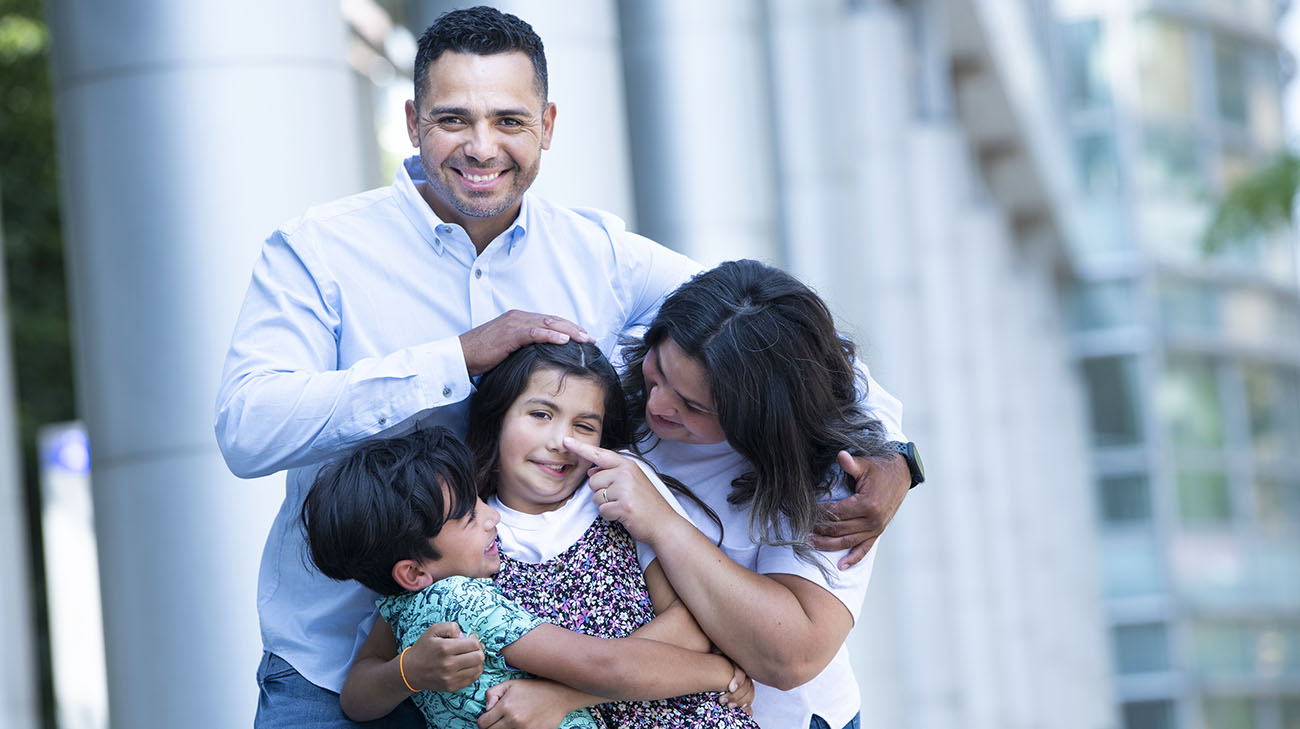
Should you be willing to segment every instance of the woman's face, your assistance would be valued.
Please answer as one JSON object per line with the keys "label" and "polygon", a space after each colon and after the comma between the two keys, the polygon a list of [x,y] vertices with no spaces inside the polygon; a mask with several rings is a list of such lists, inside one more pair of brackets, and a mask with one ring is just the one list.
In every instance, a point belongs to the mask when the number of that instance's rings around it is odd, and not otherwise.
{"label": "woman's face", "polygon": [[647,392],[646,421],[654,434],[664,440],[695,444],[713,444],[726,440],[711,398],[708,375],[703,364],[685,354],[671,337],[666,338],[650,350],[643,361],[642,368]]}

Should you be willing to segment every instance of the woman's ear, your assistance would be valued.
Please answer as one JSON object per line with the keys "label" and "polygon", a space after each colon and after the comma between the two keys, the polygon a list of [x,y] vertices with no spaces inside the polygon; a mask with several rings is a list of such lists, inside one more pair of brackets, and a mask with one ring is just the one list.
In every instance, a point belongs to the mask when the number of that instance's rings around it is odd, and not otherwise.
{"label": "woman's ear", "polygon": [[395,582],[405,590],[416,591],[425,589],[436,581],[434,575],[429,572],[421,561],[406,559],[398,562],[393,566],[392,575]]}

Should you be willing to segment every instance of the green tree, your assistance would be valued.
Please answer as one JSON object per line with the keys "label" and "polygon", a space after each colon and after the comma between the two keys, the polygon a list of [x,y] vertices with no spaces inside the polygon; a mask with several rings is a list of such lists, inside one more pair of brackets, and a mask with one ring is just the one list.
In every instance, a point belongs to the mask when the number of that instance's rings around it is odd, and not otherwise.
{"label": "green tree", "polygon": [[18,396],[18,419],[22,440],[30,533],[34,536],[32,545],[36,625],[44,722],[47,727],[55,726],[46,637],[48,633],[44,596],[38,511],[39,497],[35,436],[38,425],[71,419],[75,415],[59,206],[49,62],[49,39],[41,0],[0,0],[0,222],[3,226],[7,303]]}
{"label": "green tree", "polygon": [[1290,226],[1293,222],[1294,201],[1300,184],[1300,158],[1287,150],[1229,188],[1216,210],[1202,238],[1203,249],[1208,253],[1216,253],[1240,241],[1253,239],[1282,226]]}

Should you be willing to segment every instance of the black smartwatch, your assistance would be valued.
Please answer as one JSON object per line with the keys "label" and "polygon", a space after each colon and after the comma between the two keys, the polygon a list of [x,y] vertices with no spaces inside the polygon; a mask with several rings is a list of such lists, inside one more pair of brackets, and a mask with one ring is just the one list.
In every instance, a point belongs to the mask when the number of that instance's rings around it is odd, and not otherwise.
{"label": "black smartwatch", "polygon": [[886,448],[904,456],[911,477],[911,488],[925,481],[924,466],[916,446],[913,442],[890,441],[885,444]]}

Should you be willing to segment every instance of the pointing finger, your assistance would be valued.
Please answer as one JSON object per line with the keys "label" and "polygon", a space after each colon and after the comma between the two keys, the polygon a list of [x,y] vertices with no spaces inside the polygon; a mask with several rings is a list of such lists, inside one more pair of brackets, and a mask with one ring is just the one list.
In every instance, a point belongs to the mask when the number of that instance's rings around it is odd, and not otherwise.
{"label": "pointing finger", "polygon": [[596,466],[602,469],[615,468],[625,463],[625,458],[617,453],[581,442],[571,437],[566,437],[563,442],[566,449],[591,462]]}

